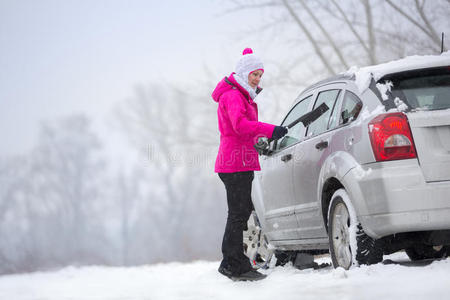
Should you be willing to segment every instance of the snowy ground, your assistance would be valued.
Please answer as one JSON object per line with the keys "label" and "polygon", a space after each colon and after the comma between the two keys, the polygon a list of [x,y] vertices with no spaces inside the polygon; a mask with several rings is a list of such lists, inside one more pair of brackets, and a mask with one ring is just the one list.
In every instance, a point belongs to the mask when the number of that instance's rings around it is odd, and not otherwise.
{"label": "snowy ground", "polygon": [[[132,299],[160,300],[177,299],[199,300],[204,299],[225,299],[229,300],[248,299],[353,299],[357,300],[370,299],[447,299],[450,292],[450,258],[424,266],[382,265],[366,266],[349,270],[327,268],[319,270],[299,270],[291,266],[279,267],[266,271],[268,278],[259,282],[234,282],[217,273],[218,262],[208,262],[200,261],[186,264],[173,263],[131,268],[103,267],[85,267],[79,268],[69,267],[58,271],[4,276],[0,276],[0,299],[23,300],[109,299],[107,300]],[[403,252],[387,257],[397,262],[407,262],[407,258]],[[329,261],[328,256],[315,261],[321,262]]]}

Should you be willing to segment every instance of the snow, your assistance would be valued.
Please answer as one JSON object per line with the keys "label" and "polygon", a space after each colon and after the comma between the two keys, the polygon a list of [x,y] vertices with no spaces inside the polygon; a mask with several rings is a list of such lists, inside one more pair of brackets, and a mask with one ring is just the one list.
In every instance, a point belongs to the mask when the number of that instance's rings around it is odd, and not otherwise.
{"label": "snow", "polygon": [[377,83],[376,86],[380,93],[384,101],[388,100],[388,97],[387,92],[390,92],[393,85],[394,84],[390,81],[388,81],[384,83]]}
{"label": "snow", "polygon": [[369,86],[372,77],[376,82],[386,74],[395,73],[413,69],[417,69],[444,66],[450,66],[450,51],[446,51],[440,55],[418,55],[405,57],[405,58],[377,65],[359,68],[354,66],[344,73],[347,75],[355,75],[355,84],[356,84],[360,93],[363,93]]}
{"label": "snow", "polygon": [[394,102],[396,106],[398,111],[403,112],[407,111],[408,110],[408,106],[400,99],[401,98],[395,97]]}
{"label": "snow", "polygon": [[[103,267],[97,266],[77,268],[68,267],[58,271],[2,276],[0,278],[0,299],[29,300],[66,300],[70,299],[83,300],[99,299],[104,300],[197,300],[206,299],[210,300],[269,299],[346,299],[350,300],[371,299],[439,299],[450,292],[450,258],[424,266],[382,265],[364,266],[347,271],[330,267],[319,270],[299,270],[290,265],[263,271],[269,275],[265,280],[257,282],[234,282],[216,272],[220,262],[211,262],[199,261],[191,263],[172,263],[138,267]],[[404,253],[398,253],[385,258],[397,261],[409,261]],[[327,256],[315,259],[319,263],[330,260]]]}

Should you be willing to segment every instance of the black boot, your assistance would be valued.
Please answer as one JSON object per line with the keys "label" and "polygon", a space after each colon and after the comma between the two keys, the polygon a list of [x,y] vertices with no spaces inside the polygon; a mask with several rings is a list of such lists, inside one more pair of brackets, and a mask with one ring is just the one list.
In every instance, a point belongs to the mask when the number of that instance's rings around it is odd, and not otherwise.
{"label": "black boot", "polygon": [[218,270],[218,272],[227,277],[231,279],[233,275],[231,271],[228,269],[222,266],[220,266]]}
{"label": "black boot", "polygon": [[261,273],[255,270],[251,270],[249,271],[236,276],[232,276],[231,279],[235,281],[256,281],[261,280],[267,277],[267,275]]}
{"label": "black boot", "polygon": [[218,270],[221,274],[233,280],[234,281],[254,281],[261,280],[267,277],[267,275],[265,275],[253,269],[238,275],[237,274],[233,274],[231,271],[224,267],[220,266]]}

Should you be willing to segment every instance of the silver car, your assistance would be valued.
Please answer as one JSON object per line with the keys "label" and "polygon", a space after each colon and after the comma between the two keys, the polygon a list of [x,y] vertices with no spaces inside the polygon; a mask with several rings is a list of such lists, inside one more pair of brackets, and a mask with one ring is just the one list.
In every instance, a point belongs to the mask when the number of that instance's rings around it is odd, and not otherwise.
{"label": "silver car", "polygon": [[262,171],[256,172],[252,193],[255,211],[249,222],[249,231],[244,234],[248,254],[252,259],[272,253],[329,252],[334,266],[348,269],[353,265],[379,263],[388,254],[404,249],[412,260],[447,257],[450,248],[450,155],[450,55],[417,57],[391,63],[351,71],[320,82],[304,90],[296,100],[280,125],[285,126],[323,103],[330,108],[305,129],[301,122],[292,127],[284,138],[271,142],[260,159]]}

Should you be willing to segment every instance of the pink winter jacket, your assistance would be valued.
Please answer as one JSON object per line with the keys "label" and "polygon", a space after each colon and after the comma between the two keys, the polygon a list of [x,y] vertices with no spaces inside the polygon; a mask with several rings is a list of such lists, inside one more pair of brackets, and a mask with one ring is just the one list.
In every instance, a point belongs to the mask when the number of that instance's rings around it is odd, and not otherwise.
{"label": "pink winter jacket", "polygon": [[215,164],[215,172],[220,173],[227,173],[247,171],[256,171],[260,170],[258,154],[253,145],[257,143],[259,137],[271,137],[275,126],[267,123],[258,122],[258,113],[257,104],[252,100],[247,91],[238,84],[234,78],[233,73],[227,78],[231,84],[226,82],[225,78],[219,82],[212,94],[212,98],[219,103],[217,112],[218,116],[218,125],[220,133],[220,144],[218,153]]}

